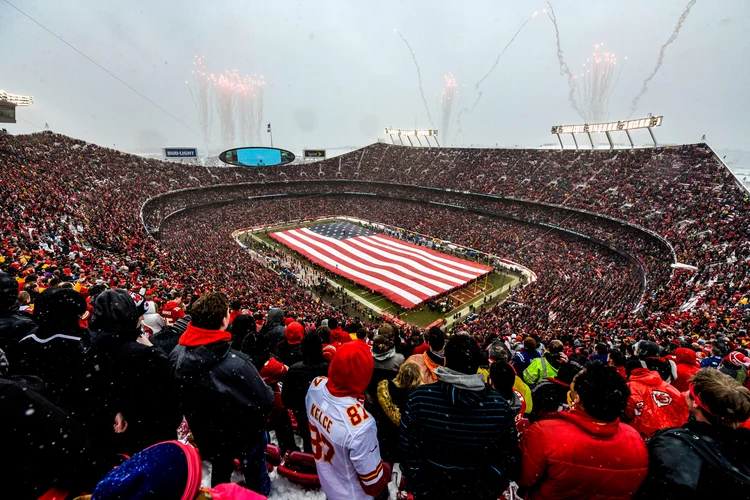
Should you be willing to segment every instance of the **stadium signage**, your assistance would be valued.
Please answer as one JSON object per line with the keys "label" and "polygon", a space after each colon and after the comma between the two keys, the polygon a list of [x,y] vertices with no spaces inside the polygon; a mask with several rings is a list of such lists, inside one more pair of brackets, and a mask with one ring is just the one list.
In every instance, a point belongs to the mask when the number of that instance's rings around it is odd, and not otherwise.
{"label": "stadium signage", "polygon": [[573,125],[557,125],[552,127],[551,133],[556,134],[595,133],[600,133],[622,131],[648,128],[662,126],[663,116],[653,116],[644,118],[622,121],[604,123]]}
{"label": "stadium signage", "polygon": [[174,147],[172,148],[163,148],[164,156],[166,158],[197,158],[197,148],[178,148]]}
{"label": "stadium signage", "polygon": [[310,149],[306,149],[304,150],[303,151],[303,157],[306,158],[326,158],[326,150]]}
{"label": "stadium signage", "polygon": [[385,128],[385,134],[388,135],[400,136],[413,137],[434,137],[438,135],[438,130],[427,130],[405,129],[401,129]]}
{"label": "stadium signage", "polygon": [[286,150],[275,148],[253,147],[231,149],[223,152],[219,155],[219,159],[223,162],[235,166],[258,167],[266,167],[291,163],[295,159],[295,155],[291,152]]}

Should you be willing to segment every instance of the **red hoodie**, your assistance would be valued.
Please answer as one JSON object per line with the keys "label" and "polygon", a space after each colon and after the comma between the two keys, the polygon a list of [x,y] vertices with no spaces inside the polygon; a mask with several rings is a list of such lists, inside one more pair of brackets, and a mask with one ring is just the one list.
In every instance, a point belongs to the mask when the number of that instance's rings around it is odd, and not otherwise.
{"label": "red hoodie", "polygon": [[686,392],[689,388],[691,378],[696,372],[700,370],[700,367],[696,360],[696,352],[688,348],[677,348],[674,352],[674,359],[676,364],[678,377],[671,383],[675,388],[681,392]]}
{"label": "red hoodie", "polygon": [[517,484],[531,488],[526,500],[551,499],[565,500],[582,499],[631,499],[646,476],[648,467],[648,453],[645,443],[637,431],[630,426],[617,421],[608,423],[595,420],[579,408],[568,412],[554,412],[546,419],[534,423],[523,435],[520,442],[522,454],[522,472]]}
{"label": "red hoodie", "polygon": [[649,437],[661,429],[672,427],[681,427],[688,419],[688,409],[686,400],[676,388],[662,380],[658,372],[649,370],[645,368],[639,368],[632,371],[628,384],[631,391],[631,395],[628,400],[625,412],[625,418],[630,421],[631,425],[645,437]]}

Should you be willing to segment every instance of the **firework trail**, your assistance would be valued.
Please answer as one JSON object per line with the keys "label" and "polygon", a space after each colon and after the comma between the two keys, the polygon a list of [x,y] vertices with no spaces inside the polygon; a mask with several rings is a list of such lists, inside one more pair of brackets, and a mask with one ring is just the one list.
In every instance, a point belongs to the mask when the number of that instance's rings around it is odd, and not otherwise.
{"label": "firework trail", "polygon": [[253,124],[255,135],[255,141],[257,144],[261,144],[261,132],[263,121],[264,93],[265,82],[262,75],[261,75],[259,80],[255,81],[254,113],[254,124]]}
{"label": "firework trail", "polygon": [[214,98],[217,104],[217,111],[221,123],[222,145],[226,147],[233,147],[235,142],[235,113],[236,101],[235,96],[236,76],[237,70],[230,71],[226,71],[218,76],[210,74]]}
{"label": "firework trail", "polygon": [[549,12],[545,9],[543,11],[548,17],[553,24],[556,36],[557,54],[560,70],[560,75],[568,77],[569,92],[568,99],[572,107],[580,116],[584,117],[583,113],[579,107],[575,99],[576,86],[575,82],[575,78],[571,73],[564,59],[563,52],[561,48],[559,29],[553,7],[549,0],[547,0],[547,4],[549,7]]}
{"label": "firework trail", "polygon": [[245,75],[242,79],[236,74],[235,90],[235,94],[237,109],[237,122],[240,139],[244,145],[248,145],[260,144],[260,135],[262,120],[262,108],[263,104],[262,99],[265,82]]}
{"label": "firework trail", "polygon": [[434,123],[432,119],[428,104],[423,91],[421,72],[415,54],[407,40],[401,34],[395,27],[393,32],[396,32],[407,47],[411,54],[417,73],[418,77],[419,89],[430,124],[434,129]]}
{"label": "firework trail", "polygon": [[594,51],[592,55],[583,65],[583,73],[579,76],[574,77],[584,121],[589,124],[603,121],[607,118],[608,102],[614,89],[615,73],[617,59],[614,53],[608,52],[599,52],[604,43],[594,45]]}
{"label": "firework trail", "polygon": [[612,95],[616,89],[619,82],[626,62],[628,58],[624,56],[624,61],[620,66],[620,68],[613,84],[606,103],[606,108],[609,109],[609,105],[610,99]]}
{"label": "firework trail", "polygon": [[458,93],[458,86],[455,78],[452,73],[444,75],[444,84],[440,101],[438,104],[438,113],[440,116],[440,132],[443,138],[443,146],[449,145],[449,138],[454,118]]}
{"label": "firework trail", "polygon": [[186,83],[198,115],[199,126],[203,135],[204,140],[207,141],[206,148],[208,148],[208,142],[210,138],[212,124],[213,112],[211,105],[211,85],[210,78],[207,74],[203,56],[195,56],[193,62],[194,68],[191,72],[194,88],[187,80]]}
{"label": "firework trail", "polygon": [[634,99],[631,105],[631,116],[636,111],[640,98],[648,91],[648,84],[655,76],[662,65],[666,49],[670,45],[676,40],[684,22],[689,14],[691,9],[697,1],[695,0],[690,0],[685,9],[679,18],[677,24],[668,40],[661,46],[656,65],[650,75],[644,80],[643,85],[638,95]]}

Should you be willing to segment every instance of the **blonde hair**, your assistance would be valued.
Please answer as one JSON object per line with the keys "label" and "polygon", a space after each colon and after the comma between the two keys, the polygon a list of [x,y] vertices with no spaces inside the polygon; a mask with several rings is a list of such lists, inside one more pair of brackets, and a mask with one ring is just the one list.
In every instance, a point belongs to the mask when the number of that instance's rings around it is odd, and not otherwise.
{"label": "blonde hair", "polygon": [[698,371],[691,379],[692,388],[710,413],[706,417],[717,424],[733,428],[737,427],[738,423],[744,422],[750,419],[750,390],[742,386],[738,381],[716,369],[705,368]]}
{"label": "blonde hair", "polygon": [[409,391],[413,390],[421,385],[422,377],[421,371],[418,365],[413,362],[409,361],[402,364],[397,375],[393,381],[396,386],[401,389],[405,389]]}

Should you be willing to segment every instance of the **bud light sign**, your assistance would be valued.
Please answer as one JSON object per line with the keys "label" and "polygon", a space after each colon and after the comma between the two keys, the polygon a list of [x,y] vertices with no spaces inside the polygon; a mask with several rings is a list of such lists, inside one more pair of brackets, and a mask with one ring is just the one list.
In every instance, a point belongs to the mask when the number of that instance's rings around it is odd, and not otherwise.
{"label": "bud light sign", "polygon": [[164,156],[166,158],[197,158],[197,148],[163,148]]}

